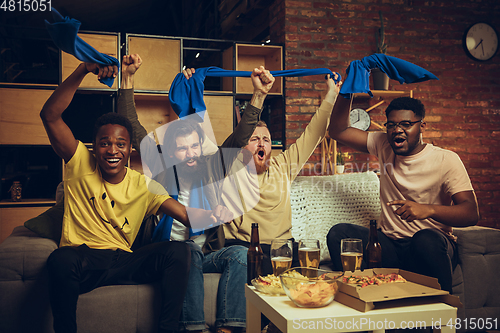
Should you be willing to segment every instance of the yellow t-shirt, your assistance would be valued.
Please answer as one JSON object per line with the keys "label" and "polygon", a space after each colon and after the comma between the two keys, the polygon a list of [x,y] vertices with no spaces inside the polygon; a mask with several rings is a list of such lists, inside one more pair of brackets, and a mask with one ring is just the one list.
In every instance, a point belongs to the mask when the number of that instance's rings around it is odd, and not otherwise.
{"label": "yellow t-shirt", "polygon": [[161,185],[128,167],[124,180],[118,184],[111,184],[102,179],[100,170],[93,154],[80,141],[74,155],[66,165],[64,180],[65,209],[60,246],[78,246],[84,243],[91,248],[100,249],[119,249],[131,252],[130,248],[136,237],[144,218],[152,214],[156,214],[162,203],[170,197],[167,192]]}

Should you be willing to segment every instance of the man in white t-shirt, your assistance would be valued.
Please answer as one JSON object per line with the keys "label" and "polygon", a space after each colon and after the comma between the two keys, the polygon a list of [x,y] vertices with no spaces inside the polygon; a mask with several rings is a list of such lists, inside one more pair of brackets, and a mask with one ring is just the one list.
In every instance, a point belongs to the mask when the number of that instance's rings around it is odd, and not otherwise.
{"label": "man in white t-shirt", "polygon": [[[386,110],[386,123],[387,133],[378,132],[372,133],[349,127],[348,118],[350,101],[344,98],[338,99],[333,111],[329,130],[330,136],[341,143],[362,152],[369,153],[378,157],[380,166],[380,198],[382,211],[379,223],[378,238],[382,248],[382,267],[393,267],[405,269],[437,278],[443,289],[452,292],[452,272],[457,263],[456,238],[452,233],[452,227],[464,227],[477,224],[479,216],[476,197],[466,170],[459,157],[456,153],[422,142],[422,134],[426,128],[424,105],[419,100],[408,97],[401,97],[393,100]],[[341,270],[340,249],[340,239],[351,237],[362,239],[365,248],[368,241],[368,229],[348,223],[333,226],[326,237],[333,264],[335,269]],[[365,260],[361,268],[366,268]]]}

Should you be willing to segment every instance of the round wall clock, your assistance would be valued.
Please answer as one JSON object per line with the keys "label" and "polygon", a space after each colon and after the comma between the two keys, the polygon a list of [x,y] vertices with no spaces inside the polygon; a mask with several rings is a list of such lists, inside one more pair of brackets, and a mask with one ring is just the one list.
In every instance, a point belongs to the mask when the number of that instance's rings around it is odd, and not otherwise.
{"label": "round wall clock", "polygon": [[371,121],[370,116],[368,112],[362,109],[356,108],[357,109],[352,109],[350,112],[350,121],[351,127],[352,127],[366,131],[370,127]]}
{"label": "round wall clock", "polygon": [[486,61],[492,58],[496,53],[498,49],[498,35],[494,27],[484,22],[476,23],[466,29],[463,39],[463,46],[467,55],[473,59],[479,61]]}

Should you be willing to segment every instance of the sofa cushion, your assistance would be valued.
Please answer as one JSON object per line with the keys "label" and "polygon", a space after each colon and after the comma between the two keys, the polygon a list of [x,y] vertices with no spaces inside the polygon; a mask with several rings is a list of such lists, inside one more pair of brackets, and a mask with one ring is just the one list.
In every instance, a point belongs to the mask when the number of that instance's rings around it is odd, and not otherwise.
{"label": "sofa cushion", "polygon": [[61,236],[62,228],[62,224],[64,212],[64,200],[61,200],[55,204],[55,205],[39,215],[26,221],[24,224],[25,227],[32,231],[36,233],[41,237],[48,238],[53,240],[59,244]]}
{"label": "sofa cushion", "polygon": [[35,233],[22,226],[18,226],[13,231],[11,235],[2,242],[0,249],[0,281],[17,281],[36,280],[45,278],[46,274],[46,261],[49,255],[57,248],[57,244],[53,240],[45,238],[41,238]]}
{"label": "sofa cushion", "polygon": [[370,219],[378,219],[381,211],[379,197],[380,184],[377,175],[373,172],[341,174],[330,176],[300,176],[295,179],[291,187],[292,223],[292,234],[296,241],[303,238],[311,238],[320,240],[321,262],[330,261],[330,255],[326,243],[326,236],[333,225],[340,223],[352,223],[368,227]]}

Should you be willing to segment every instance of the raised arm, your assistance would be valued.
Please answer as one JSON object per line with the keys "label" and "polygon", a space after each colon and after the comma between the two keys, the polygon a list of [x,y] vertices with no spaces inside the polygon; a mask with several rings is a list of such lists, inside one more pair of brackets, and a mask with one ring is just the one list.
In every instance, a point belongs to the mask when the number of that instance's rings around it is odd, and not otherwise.
{"label": "raised arm", "polygon": [[87,74],[92,72],[99,76],[97,78],[116,76],[118,70],[116,66],[107,66],[103,67],[96,64],[82,63],[76,69],[65,81],[60,84],[44,105],[40,113],[41,118],[54,151],[67,163],[75,153],[77,146],[77,142],[72,132],[62,118],[62,114],[70,104],[76,91]]}
{"label": "raised arm", "polygon": [[276,161],[282,166],[283,170],[291,175],[292,179],[295,178],[314,151],[319,143],[322,141],[326,134],[328,127],[333,105],[337,99],[341,83],[336,84],[329,74],[326,81],[327,87],[327,92],[321,104],[304,131],[296,141],[283,154],[276,157]]}
{"label": "raised arm", "polygon": [[351,106],[351,99],[341,97],[336,100],[330,119],[329,136],[343,144],[362,152],[368,153],[367,143],[368,133],[364,131],[355,128],[349,127],[349,114]]}
{"label": "raised arm", "polygon": [[138,54],[134,54],[132,55],[124,55],[122,61],[122,74],[121,87],[118,93],[117,108],[117,113],[124,116],[129,119],[132,124],[133,130],[132,146],[140,153],[140,144],[142,140],[147,134],[146,130],[138,120],[134,99],[134,77],[136,72],[142,64],[142,60]]}
{"label": "raised arm", "polygon": [[241,148],[247,145],[250,138],[254,131],[259,120],[263,105],[266,98],[275,81],[275,79],[271,73],[262,66],[252,71],[251,78],[254,91],[251,100],[238,124],[231,135],[227,138],[221,146],[225,148]]}

